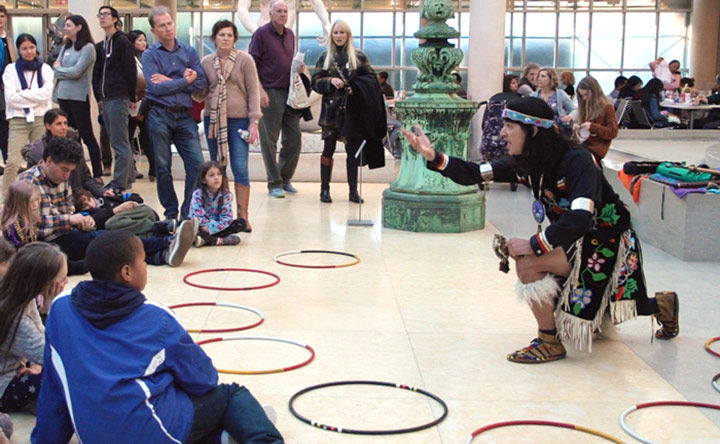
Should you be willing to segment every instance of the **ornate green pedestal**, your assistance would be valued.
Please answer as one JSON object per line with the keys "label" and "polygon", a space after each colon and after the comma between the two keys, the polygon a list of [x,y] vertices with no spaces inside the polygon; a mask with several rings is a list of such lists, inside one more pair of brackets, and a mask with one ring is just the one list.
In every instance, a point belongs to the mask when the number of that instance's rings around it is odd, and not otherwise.
{"label": "ornate green pedestal", "polygon": [[[430,22],[416,33],[414,37],[426,40],[412,54],[412,59],[421,72],[414,87],[415,93],[412,98],[396,103],[396,112],[405,128],[413,128],[416,123],[421,126],[432,142],[435,149],[454,157],[467,158],[470,122],[479,104],[461,98],[456,94],[459,88],[451,74],[463,59],[462,51],[449,43],[447,39],[458,38],[458,33],[444,22],[455,13],[448,0],[425,0],[422,16]],[[485,212],[485,202],[477,186],[464,186],[456,184],[438,173],[427,169],[425,160],[403,139],[402,143],[403,151],[399,176],[383,194],[383,227],[422,232],[463,232],[484,228]]]}

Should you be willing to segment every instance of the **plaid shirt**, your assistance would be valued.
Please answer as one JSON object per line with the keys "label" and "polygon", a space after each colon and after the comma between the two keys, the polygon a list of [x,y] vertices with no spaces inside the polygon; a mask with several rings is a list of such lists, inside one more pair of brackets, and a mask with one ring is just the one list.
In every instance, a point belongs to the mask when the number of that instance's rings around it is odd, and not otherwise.
{"label": "plaid shirt", "polygon": [[70,220],[71,215],[75,212],[70,185],[67,180],[57,185],[50,181],[43,172],[39,164],[29,169],[18,175],[17,180],[33,184],[39,187],[41,195],[40,202],[40,208],[41,220],[39,224],[38,240],[50,241],[70,231],[71,227]]}

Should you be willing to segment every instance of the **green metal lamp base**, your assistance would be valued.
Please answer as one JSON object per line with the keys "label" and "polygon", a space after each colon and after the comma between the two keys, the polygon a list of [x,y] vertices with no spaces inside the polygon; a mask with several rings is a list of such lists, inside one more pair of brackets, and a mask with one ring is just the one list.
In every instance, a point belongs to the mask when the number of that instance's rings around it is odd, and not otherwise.
{"label": "green metal lamp base", "polygon": [[476,192],[472,193],[453,195],[431,194],[420,194],[396,192],[386,188],[383,194],[383,226],[387,228],[418,232],[433,232],[456,233],[483,229],[485,224],[485,202],[484,195]]}

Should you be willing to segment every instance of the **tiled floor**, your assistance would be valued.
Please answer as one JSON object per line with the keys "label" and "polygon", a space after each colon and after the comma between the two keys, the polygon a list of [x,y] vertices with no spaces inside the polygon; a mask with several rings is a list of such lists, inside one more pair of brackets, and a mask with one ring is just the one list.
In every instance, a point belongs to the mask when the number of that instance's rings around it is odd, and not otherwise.
{"label": "tiled floor", "polygon": [[[618,424],[619,414],[636,403],[659,400],[694,400],[720,404],[720,393],[713,391],[709,379],[720,370],[720,360],[702,350],[705,339],[719,335],[718,263],[685,263],[645,245],[646,269],[651,290],[673,288],[681,294],[681,336],[671,342],[651,342],[648,318],[628,322],[595,343],[591,355],[570,349],[567,360],[538,366],[511,364],[504,355],[526,345],[536,334],[532,315],[514,296],[514,276],[500,273],[490,246],[493,233],[525,236],[532,231],[528,194],[494,186],[489,196],[487,229],[463,234],[412,233],[381,228],[381,194],[387,185],[373,184],[364,186],[363,219],[373,219],[374,227],[349,227],[346,220],[358,218],[358,205],[348,203],[345,184],[332,184],[334,204],[319,203],[317,183],[296,183],[299,193],[281,200],[268,197],[264,184],[253,184],[250,214],[254,232],[244,235],[241,246],[192,249],[181,268],[149,267],[148,297],[167,304],[194,301],[224,301],[261,309],[267,319],[261,326],[236,335],[283,337],[311,345],[318,357],[303,369],[269,375],[221,376],[221,380],[243,383],[265,404],[274,405],[279,415],[278,427],[290,443],[368,442],[397,443],[461,443],[474,430],[491,422],[518,419],[540,419],[575,423],[603,431],[631,443]],[[407,435],[368,437],[331,433],[303,424],[291,415],[286,405],[291,395],[306,386],[331,381],[357,379],[396,382],[420,387],[442,397],[450,407],[447,419],[437,427]],[[322,423],[354,429],[404,428],[429,421],[440,412],[438,405],[417,394],[387,388],[359,387],[321,390],[300,398],[295,406],[304,415]],[[688,408],[659,408],[633,414],[629,421],[636,431],[660,442],[720,442],[720,414]],[[302,348],[275,342],[235,341],[210,345],[206,349],[217,366],[250,370],[284,367],[303,361],[309,355]],[[183,284],[182,277],[191,271],[216,267],[254,268],[277,273],[282,279],[278,286],[256,291],[226,292],[196,289]],[[357,266],[319,270],[285,267],[272,262],[279,251],[321,249],[350,252],[362,258]],[[542,443],[602,441],[580,432],[534,427],[491,430],[472,442],[513,442]],[[178,310],[178,317],[189,327],[221,328],[254,322],[255,314],[228,309],[207,307]],[[269,277],[243,273],[221,273],[196,280],[217,285],[257,285],[269,282]],[[13,415],[17,425],[13,442],[27,442],[34,418],[28,415]],[[153,186],[143,179],[134,189],[158,209]],[[344,262],[347,258],[325,256],[314,261]],[[286,259],[311,261],[303,256]]]}

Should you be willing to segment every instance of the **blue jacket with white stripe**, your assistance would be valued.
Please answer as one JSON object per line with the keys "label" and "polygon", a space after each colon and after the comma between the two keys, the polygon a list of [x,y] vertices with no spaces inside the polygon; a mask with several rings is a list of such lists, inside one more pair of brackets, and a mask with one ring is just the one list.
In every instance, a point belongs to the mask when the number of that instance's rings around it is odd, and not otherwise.
{"label": "blue jacket with white stripe", "polygon": [[[81,443],[181,443],[188,437],[195,411],[188,395],[202,395],[217,386],[218,376],[210,358],[193,341],[171,312],[166,308],[148,301],[137,290],[108,281],[84,281],[71,291],[57,297],[51,308],[46,327],[45,364],[38,403],[37,424],[32,434],[32,443],[67,443],[75,431]],[[129,312],[116,302],[120,298],[134,302],[135,307]],[[81,298],[86,307],[76,305],[77,297]]]}

